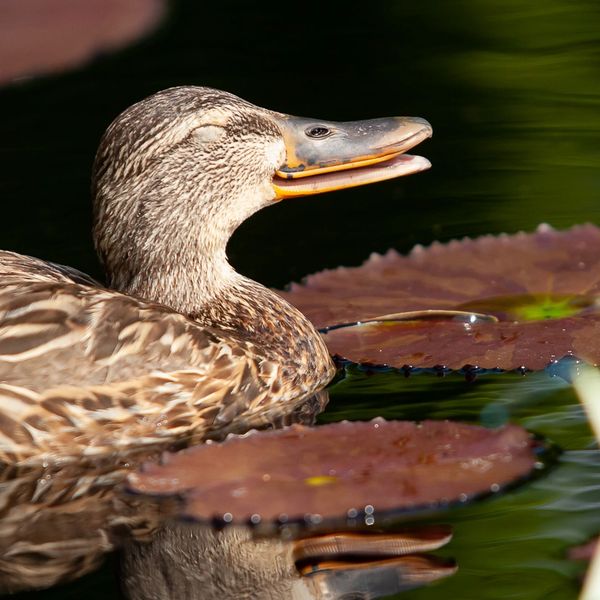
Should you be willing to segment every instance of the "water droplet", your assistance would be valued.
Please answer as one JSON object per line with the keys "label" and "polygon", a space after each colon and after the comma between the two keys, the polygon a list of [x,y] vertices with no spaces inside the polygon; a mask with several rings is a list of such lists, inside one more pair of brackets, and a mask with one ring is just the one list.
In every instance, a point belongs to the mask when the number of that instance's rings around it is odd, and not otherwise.
{"label": "water droplet", "polygon": [[235,498],[243,496],[247,493],[247,489],[243,487],[239,488],[237,488],[232,491],[231,494]]}

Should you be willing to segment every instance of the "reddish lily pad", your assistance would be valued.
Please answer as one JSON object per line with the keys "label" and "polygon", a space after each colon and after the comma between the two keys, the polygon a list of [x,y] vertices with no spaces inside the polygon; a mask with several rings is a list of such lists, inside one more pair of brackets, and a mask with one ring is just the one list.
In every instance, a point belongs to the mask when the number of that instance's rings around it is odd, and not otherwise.
{"label": "reddish lily pad", "polygon": [[[385,256],[374,255],[360,267],[331,270],[309,276],[303,285],[294,284],[282,295],[307,315],[318,328],[327,328],[325,338],[331,353],[356,363],[427,368],[438,366],[459,370],[467,365],[488,369],[542,369],[564,356],[572,355],[595,365],[600,362],[600,229],[592,225],[583,225],[561,233],[543,225],[533,234],[490,236],[416,248],[407,257],[390,250]],[[392,314],[427,310],[475,312],[493,316],[497,321],[429,315],[396,319]],[[369,321],[391,313],[392,317],[360,325],[353,323]],[[334,327],[345,323],[351,326]]]}
{"label": "reddish lily pad", "polygon": [[58,72],[78,66],[93,58],[99,53],[117,49],[127,45],[156,27],[165,12],[165,1],[157,0],[3,0],[0,4],[0,55],[4,58],[0,64],[0,84],[5,84],[19,78]]}
{"label": "reddish lily pad", "polygon": [[528,476],[537,464],[536,443],[524,429],[513,425],[494,430],[446,421],[427,421],[420,424],[376,419],[370,422],[344,422],[312,428],[293,426],[283,430],[232,437],[220,444],[208,444],[165,456],[162,465],[149,464],[140,472],[129,475],[129,488],[136,493],[163,496],[176,496],[182,499],[182,515],[204,521],[221,518],[224,522],[276,523],[287,522],[315,525],[353,517],[371,526],[384,513],[437,508],[456,502],[464,502],[477,496],[497,491],[507,485]]}

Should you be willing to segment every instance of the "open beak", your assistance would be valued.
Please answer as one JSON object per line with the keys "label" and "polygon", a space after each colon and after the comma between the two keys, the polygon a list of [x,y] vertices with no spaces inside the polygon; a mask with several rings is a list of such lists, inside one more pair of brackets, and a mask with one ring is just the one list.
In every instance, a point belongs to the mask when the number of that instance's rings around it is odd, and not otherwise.
{"label": "open beak", "polygon": [[432,135],[431,125],[425,120],[417,117],[395,117],[349,122],[332,122],[282,115],[278,115],[278,123],[281,127],[286,147],[286,161],[276,172],[273,179],[273,186],[278,199],[317,194],[386,180],[426,170],[432,165],[424,157],[404,153]]}

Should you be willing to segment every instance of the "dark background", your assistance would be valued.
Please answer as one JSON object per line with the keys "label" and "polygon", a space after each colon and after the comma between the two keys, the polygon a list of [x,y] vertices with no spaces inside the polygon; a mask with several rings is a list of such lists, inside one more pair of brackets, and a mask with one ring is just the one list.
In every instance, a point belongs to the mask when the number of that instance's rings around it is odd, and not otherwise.
{"label": "dark background", "polygon": [[[600,4],[595,0],[477,0],[290,3],[203,2],[182,0],[172,4],[167,20],[151,37],[124,51],[102,57],[74,72],[11,85],[0,91],[0,247],[67,264],[100,276],[90,236],[89,172],[98,140],[110,121],[128,105],[160,89],[181,84],[206,85],[228,90],[258,105],[293,114],[339,120],[406,114],[426,117],[433,125],[434,137],[417,150],[433,162],[432,170],[412,177],[328,195],[283,202],[254,216],[237,231],[228,248],[232,263],[245,274],[275,287],[326,267],[358,264],[372,252],[394,247],[406,252],[414,243],[533,228],[542,221],[562,228],[578,222],[597,220],[600,191]],[[18,598],[110,598],[117,595],[112,566],[68,587]]]}
{"label": "dark background", "polygon": [[228,250],[236,268],[271,285],[281,285],[321,268],[360,263],[371,251],[406,250],[415,243],[466,235],[531,228],[543,220],[558,226],[595,219],[600,177],[598,173],[600,117],[599,5],[595,2],[506,2],[457,0],[423,2],[381,2],[368,5],[334,1],[320,5],[255,5],[239,2],[204,3],[183,1],[173,4],[167,20],[154,36],[123,52],[100,58],[85,69],[9,87],[0,92],[0,194],[3,210],[0,228],[0,246],[64,263],[98,274],[90,236],[89,174],[96,146],[105,127],[126,106],[159,89],[185,83],[223,88],[257,104],[292,114],[341,120],[400,114],[424,116],[434,125],[434,138],[418,149],[434,163],[431,171],[417,176],[325,196],[289,201],[254,216],[234,237]]}

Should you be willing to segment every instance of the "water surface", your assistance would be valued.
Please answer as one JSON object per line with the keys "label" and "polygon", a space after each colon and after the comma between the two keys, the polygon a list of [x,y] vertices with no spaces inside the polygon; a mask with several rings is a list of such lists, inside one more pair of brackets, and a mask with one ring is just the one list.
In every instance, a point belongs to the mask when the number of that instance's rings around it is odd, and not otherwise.
{"label": "water surface", "polygon": [[[84,70],[14,86],[0,92],[0,141],[1,247],[69,264],[100,276],[90,238],[89,172],[97,143],[104,128],[124,107],[158,89],[181,84],[209,85],[231,91],[257,104],[289,113],[340,120],[402,114],[425,116],[434,126],[434,138],[418,149],[434,163],[429,173],[365,188],[282,203],[253,217],[233,238],[228,252],[237,269],[267,284],[279,286],[325,267],[358,264],[372,252],[458,237],[534,228],[541,221],[563,228],[578,222],[596,221],[600,187],[600,5],[595,0],[431,0],[361,4],[330,2],[317,6],[182,2],[174,4],[170,20],[154,37],[123,53],[102,58]],[[336,387],[325,421],[347,418],[449,418],[494,425],[510,419],[548,437],[566,450],[552,473],[505,496],[449,513],[443,520],[456,526],[455,540],[443,551],[459,560],[459,574],[438,585],[404,594],[402,598],[575,599],[580,567],[563,559],[566,546],[581,542],[600,529],[598,455],[582,413],[565,381],[545,375],[484,377],[469,385],[457,377],[404,379],[394,374],[377,378],[355,373]],[[21,599],[114,598],[118,587],[111,565],[65,588],[16,596]]]}

